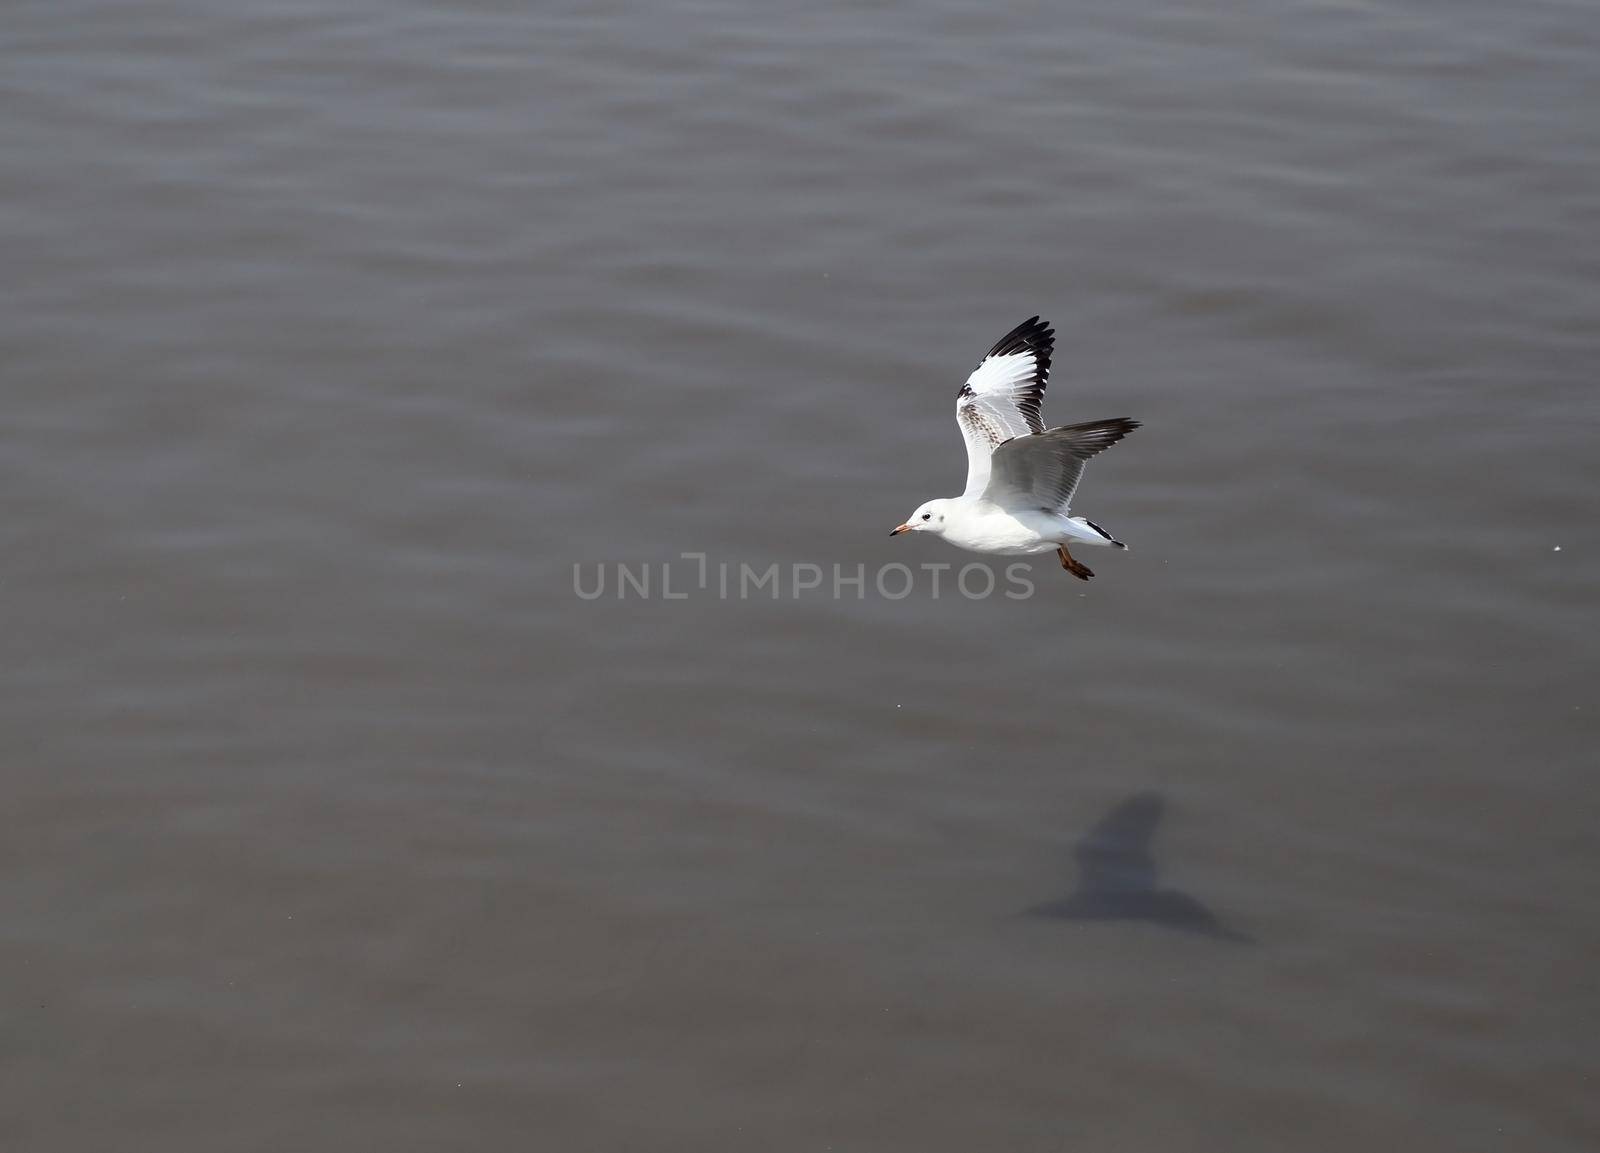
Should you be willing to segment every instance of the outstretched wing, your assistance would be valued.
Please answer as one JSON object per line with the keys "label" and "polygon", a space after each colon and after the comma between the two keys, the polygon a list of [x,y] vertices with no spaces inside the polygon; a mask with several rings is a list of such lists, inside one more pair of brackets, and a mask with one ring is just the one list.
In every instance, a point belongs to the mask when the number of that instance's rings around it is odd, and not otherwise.
{"label": "outstretched wing", "polygon": [[1031,507],[1066,513],[1088,460],[1139,427],[1139,422],[1128,418],[1116,418],[1058,427],[1005,441],[991,453],[991,474],[982,495],[1003,507]]}
{"label": "outstretched wing", "polygon": [[990,478],[990,457],[996,447],[1010,439],[1044,431],[1040,407],[1050,368],[1054,332],[1048,325],[1035,317],[1021,324],[996,343],[958,392],[957,420],[967,447],[969,467],[964,495],[972,496],[982,491]]}

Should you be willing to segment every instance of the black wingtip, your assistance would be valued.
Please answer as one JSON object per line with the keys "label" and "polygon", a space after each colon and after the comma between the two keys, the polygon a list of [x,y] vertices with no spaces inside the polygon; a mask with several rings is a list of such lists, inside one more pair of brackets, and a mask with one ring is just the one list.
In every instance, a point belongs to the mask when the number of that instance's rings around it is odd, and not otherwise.
{"label": "black wingtip", "polygon": [[1057,438],[1063,443],[1073,447],[1082,459],[1086,459],[1117,443],[1139,426],[1139,422],[1128,418],[1112,418],[1052,427],[1040,434]]}
{"label": "black wingtip", "polygon": [[1047,366],[1053,347],[1054,329],[1037,315],[1021,323],[996,342],[986,356],[1001,356],[1031,349],[1041,358],[1043,364]]}

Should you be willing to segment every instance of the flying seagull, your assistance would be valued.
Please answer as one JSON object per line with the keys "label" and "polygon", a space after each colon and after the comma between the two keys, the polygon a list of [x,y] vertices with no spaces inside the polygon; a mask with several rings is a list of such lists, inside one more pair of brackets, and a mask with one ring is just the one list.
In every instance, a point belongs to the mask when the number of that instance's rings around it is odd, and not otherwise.
{"label": "flying seagull", "polygon": [[1126,548],[1103,528],[1084,517],[1068,516],[1070,502],[1089,459],[1140,426],[1137,420],[1119,418],[1045,428],[1040,409],[1050,370],[1054,331],[1035,316],[998,340],[958,392],[957,418],[968,452],[967,482],[962,496],[927,501],[889,535],[929,531],[962,548],[983,553],[1028,554],[1056,551],[1064,569],[1086,582],[1094,573],[1069,553],[1071,543]]}

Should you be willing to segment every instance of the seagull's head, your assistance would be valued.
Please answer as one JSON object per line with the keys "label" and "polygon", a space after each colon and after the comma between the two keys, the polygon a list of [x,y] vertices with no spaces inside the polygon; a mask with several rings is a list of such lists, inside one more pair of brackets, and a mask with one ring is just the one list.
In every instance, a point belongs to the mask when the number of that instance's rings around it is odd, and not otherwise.
{"label": "seagull's head", "polygon": [[890,531],[891,537],[908,531],[931,532],[937,535],[943,535],[950,501],[944,499],[936,499],[920,505],[907,521]]}

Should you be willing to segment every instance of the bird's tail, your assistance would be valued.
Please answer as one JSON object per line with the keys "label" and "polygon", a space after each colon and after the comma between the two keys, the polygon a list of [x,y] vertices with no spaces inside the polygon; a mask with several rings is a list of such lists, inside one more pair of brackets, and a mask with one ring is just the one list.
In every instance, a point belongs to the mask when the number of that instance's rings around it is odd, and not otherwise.
{"label": "bird's tail", "polygon": [[1115,538],[1106,529],[1085,517],[1074,517],[1072,519],[1093,531],[1103,538],[1108,544],[1117,548],[1126,550],[1128,546]]}

